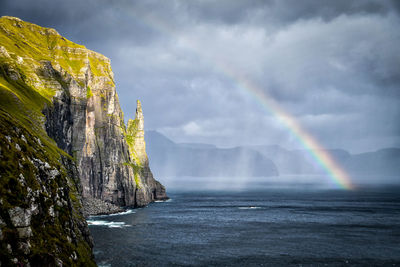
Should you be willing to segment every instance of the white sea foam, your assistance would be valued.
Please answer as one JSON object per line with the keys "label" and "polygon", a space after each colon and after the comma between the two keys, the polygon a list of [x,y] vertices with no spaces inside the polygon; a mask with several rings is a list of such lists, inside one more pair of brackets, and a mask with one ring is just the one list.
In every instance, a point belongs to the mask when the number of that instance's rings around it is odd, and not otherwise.
{"label": "white sea foam", "polygon": [[128,225],[124,223],[126,222],[116,222],[112,221],[96,220],[89,220],[91,219],[87,220],[88,225],[95,226],[106,226],[110,228],[116,228],[129,227],[132,225]]}
{"label": "white sea foam", "polygon": [[129,209],[123,212],[115,213],[107,215],[103,215],[106,216],[114,216],[123,215],[135,213],[135,211],[133,209]]}
{"label": "white sea foam", "polygon": [[101,215],[97,215],[89,216],[89,218],[101,218],[113,216],[125,215],[134,213],[136,212],[132,209],[128,209],[128,210],[121,212],[110,214]]}
{"label": "white sea foam", "polygon": [[159,200],[153,201],[157,203],[164,202],[171,202],[172,201],[171,197],[170,199],[164,200]]}
{"label": "white sea foam", "polygon": [[238,207],[238,209],[259,209],[262,207],[250,206],[248,207]]}

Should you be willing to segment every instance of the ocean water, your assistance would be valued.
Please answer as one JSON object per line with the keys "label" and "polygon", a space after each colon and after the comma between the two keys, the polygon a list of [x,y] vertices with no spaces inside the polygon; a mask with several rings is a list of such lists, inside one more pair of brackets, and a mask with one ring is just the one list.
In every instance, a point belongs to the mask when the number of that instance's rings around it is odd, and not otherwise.
{"label": "ocean water", "polygon": [[210,191],[191,192],[183,191],[169,192],[170,201],[154,203],[143,209],[129,210],[123,214],[117,215],[92,217],[88,220],[94,240],[94,251],[97,263],[101,266],[400,266],[400,192],[399,188],[350,191],[336,190],[255,190],[228,192]]}

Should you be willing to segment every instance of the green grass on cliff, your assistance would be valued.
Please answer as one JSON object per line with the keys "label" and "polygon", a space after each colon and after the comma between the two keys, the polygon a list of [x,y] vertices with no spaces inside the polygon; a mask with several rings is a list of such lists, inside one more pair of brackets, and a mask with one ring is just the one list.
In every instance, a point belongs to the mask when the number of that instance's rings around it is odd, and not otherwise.
{"label": "green grass on cliff", "polygon": [[87,87],[87,93],[86,97],[89,98],[93,96],[93,94],[91,89],[88,85]]}
{"label": "green grass on cliff", "polygon": [[137,155],[135,150],[134,145],[135,140],[138,129],[138,120],[137,118],[133,120],[129,119],[127,128],[126,129],[125,134],[125,138],[128,146],[129,154],[130,152],[131,161],[133,158],[133,162],[130,162],[126,164],[131,167],[133,168],[135,181],[137,188],[140,188],[140,175],[142,168],[140,160]]}
{"label": "green grass on cliff", "polygon": [[[132,151],[132,156],[136,156],[134,149],[134,144],[136,136],[138,129],[138,119],[133,119],[135,120],[129,119],[128,122],[125,135],[127,144],[128,144],[130,154]],[[137,156],[135,159],[136,162],[138,162]]]}
{"label": "green grass on cliff", "polygon": [[[13,54],[23,58],[31,58],[37,61],[47,60],[52,62],[57,61],[66,70],[72,70],[72,74],[77,74],[83,65],[82,60],[72,62],[64,51],[66,48],[85,49],[85,47],[74,43],[61,36],[53,29],[40,27],[40,26],[26,22],[6,17],[2,17],[0,20],[0,28],[1,46],[5,47],[10,56]],[[29,65],[29,62],[25,64]]]}
{"label": "green grass on cliff", "polygon": [[6,58],[2,53],[1,48],[4,48],[10,57],[10,60],[19,62],[20,71],[28,75],[36,72],[36,68],[35,64],[42,61],[50,61],[54,67],[58,65],[66,71],[79,83],[85,78],[85,71],[88,66],[94,76],[107,76],[109,79],[109,85],[113,86],[113,80],[111,76],[111,71],[108,60],[103,56],[87,49],[82,45],[77,44],[70,41],[58,34],[54,29],[41,27],[31,23],[22,21],[16,18],[8,17],[1,17],[0,20],[0,58]]}
{"label": "green grass on cliff", "polygon": [[[48,147],[55,151],[58,149],[42,128],[44,122],[43,109],[52,105],[52,99],[55,93],[55,89],[50,86],[43,86],[44,82],[38,83],[31,79],[39,79],[43,81],[50,79],[54,82],[55,77],[48,77],[40,74],[42,67],[41,62],[46,61],[50,61],[53,66],[60,65],[63,70],[67,72],[79,82],[79,76],[82,75],[81,69],[87,66],[86,62],[90,63],[90,68],[94,75],[110,75],[107,72],[109,68],[108,62],[100,60],[95,52],[88,52],[84,46],[73,43],[60,35],[53,29],[43,27],[11,17],[0,17],[0,108],[16,118],[28,128],[35,131],[39,132],[43,139],[42,141],[48,143]],[[86,97],[89,98],[93,96],[93,90],[87,85],[87,93]],[[55,79],[62,87],[66,86],[61,79]],[[55,153],[64,153],[58,151]]]}
{"label": "green grass on cliff", "polygon": [[[41,191],[44,185],[48,192],[43,192],[36,198],[40,203],[43,213],[32,217],[31,226],[33,235],[30,239],[30,255],[21,254],[18,249],[18,231],[6,220],[7,227],[2,227],[3,237],[0,247],[0,258],[4,259],[5,266],[12,263],[8,261],[12,258],[17,258],[22,264],[27,256],[31,264],[38,266],[45,262],[52,263],[54,254],[68,266],[94,266],[89,245],[78,236],[78,243],[70,243],[66,237],[74,227],[70,226],[66,227],[65,223],[73,218],[84,220],[80,211],[80,204],[75,186],[76,182],[67,176],[65,169],[61,164],[61,159],[69,160],[70,156],[56,146],[54,141],[48,136],[43,128],[44,117],[41,112],[44,107],[52,104],[48,99],[26,84],[21,79],[14,81],[7,74],[5,62],[0,67],[0,172],[1,176],[0,185],[1,210],[0,215],[3,219],[7,217],[6,210],[14,207],[29,208],[28,189]],[[54,207],[58,215],[55,219],[48,217],[48,208],[54,203],[52,199],[60,188],[68,188],[72,209],[56,206]],[[40,174],[30,160],[37,159],[60,171],[60,175],[55,179],[42,184],[36,177]],[[79,259],[75,262],[70,259],[71,252],[76,254]],[[7,244],[12,245],[13,255],[8,255]],[[25,186],[18,179],[23,174]],[[26,141],[21,138],[22,134]]]}
{"label": "green grass on cliff", "polygon": [[[67,236],[71,235],[71,231],[77,232],[77,220],[84,220],[79,210],[80,205],[78,197],[78,192],[71,177],[67,176],[66,171],[60,161],[60,155],[53,154],[54,147],[41,141],[42,135],[26,125],[17,118],[0,109],[0,171],[1,175],[0,184],[0,197],[1,201],[0,216],[7,226],[2,226],[2,242],[0,242],[0,257],[4,266],[15,266],[10,259],[15,258],[25,267],[28,258],[31,266],[55,266],[54,257],[60,258],[66,266],[94,266],[90,248],[80,235],[76,235],[76,242],[69,242]],[[27,241],[19,237],[18,230],[11,223],[7,210],[16,207],[27,209],[32,205],[31,198],[28,198],[29,192],[35,192],[35,202],[40,208],[40,213],[32,216],[30,224],[33,235],[29,238],[30,248],[28,255],[18,249],[20,241]],[[58,170],[59,174],[50,180],[41,174],[42,170],[33,164],[38,161],[45,162],[51,167]],[[54,199],[61,192],[69,196],[69,206],[57,206]],[[57,215],[53,218],[48,211],[53,207]],[[74,253],[78,256],[77,261],[73,261],[70,256]],[[7,248],[9,244],[13,250],[11,255]]]}
{"label": "green grass on cliff", "polygon": [[76,44],[59,35],[54,29],[42,27],[34,24],[9,17],[2,17],[0,20],[0,31],[3,36],[1,45],[7,48],[8,51],[13,52],[21,56],[26,55],[37,60],[47,59],[51,60],[51,51],[55,49],[58,46],[62,46],[74,48],[85,48],[84,46]]}
{"label": "green grass on cliff", "polygon": [[[0,215],[8,226],[2,228],[3,238],[0,244],[0,256],[4,266],[15,265],[10,262],[14,256],[25,266],[24,259],[29,258],[32,266],[53,265],[54,256],[60,258],[66,266],[94,266],[90,247],[76,229],[77,225],[85,223],[81,213],[77,186],[77,182],[67,171],[63,166],[62,161],[72,161],[72,157],[57,147],[56,143],[47,134],[44,128],[45,118],[42,112],[46,107],[51,107],[55,90],[50,87],[34,87],[35,82],[32,77],[37,77],[41,60],[51,61],[53,65],[58,64],[72,76],[77,75],[83,60],[73,59],[67,50],[84,47],[73,43],[58,35],[54,30],[43,28],[33,24],[2,17],[0,21],[0,200]],[[35,199],[40,205],[40,216],[32,216],[31,224],[33,235],[30,239],[30,251],[28,256],[18,250],[19,239],[17,230],[10,221],[7,209],[15,207],[28,208],[30,204],[31,199],[27,197],[28,189],[39,192]],[[51,180],[41,180],[44,172],[34,166],[35,159],[46,163],[61,173]],[[69,206],[59,206],[54,204],[58,190],[65,190],[66,195],[69,195]],[[72,233],[78,234],[76,241],[71,243],[65,238]],[[50,205],[54,205],[54,209],[58,215],[54,218],[49,217],[49,212]],[[71,255],[74,251],[78,257],[77,261],[71,260]],[[7,244],[11,245],[13,254],[9,255]],[[22,183],[18,179],[19,175],[23,175]],[[74,225],[65,225],[72,220]],[[62,58],[55,59],[58,53]]]}
{"label": "green grass on cliff", "polygon": [[0,65],[0,110],[10,115],[21,123],[28,130],[37,134],[40,138],[42,143],[45,144],[48,149],[48,153],[57,156],[62,155],[68,157],[70,156],[62,150],[58,148],[54,141],[46,133],[42,126],[44,122],[44,116],[41,111],[47,106],[52,106],[51,102],[40,94],[35,90],[24,83],[20,80],[14,81],[6,74],[6,65],[2,65]]}
{"label": "green grass on cliff", "polygon": [[139,189],[141,188],[141,184],[140,175],[142,170],[142,166],[138,165],[135,163],[129,162],[127,162],[123,165],[131,167],[134,173],[134,177],[136,188]]}

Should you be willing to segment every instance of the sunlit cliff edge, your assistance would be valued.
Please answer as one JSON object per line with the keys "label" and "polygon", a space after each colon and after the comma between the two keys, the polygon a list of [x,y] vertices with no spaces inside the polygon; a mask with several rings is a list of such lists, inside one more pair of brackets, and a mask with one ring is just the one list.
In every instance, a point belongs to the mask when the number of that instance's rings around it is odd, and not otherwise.
{"label": "sunlit cliff edge", "polygon": [[[19,264],[35,266],[80,265],[95,265],[91,249],[92,242],[84,216],[88,214],[111,212],[121,206],[141,207],[157,199],[167,199],[165,189],[152,175],[145,150],[142,109],[139,101],[135,120],[130,120],[126,128],[116,92],[109,58],[87,49],[64,38],[53,29],[45,28],[11,17],[1,17],[0,22],[0,201],[0,255],[3,266]],[[82,201],[85,207],[83,212]]]}

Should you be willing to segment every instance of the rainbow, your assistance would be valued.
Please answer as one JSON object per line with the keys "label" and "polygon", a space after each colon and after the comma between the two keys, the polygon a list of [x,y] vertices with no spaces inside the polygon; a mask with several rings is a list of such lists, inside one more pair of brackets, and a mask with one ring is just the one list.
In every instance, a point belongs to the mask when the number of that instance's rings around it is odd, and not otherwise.
{"label": "rainbow", "polygon": [[332,157],[324,148],[313,136],[303,129],[296,119],[287,112],[270,97],[259,87],[249,80],[225,66],[224,72],[228,77],[232,78],[241,89],[249,93],[253,98],[256,101],[264,107],[268,112],[276,117],[295,137],[298,141],[310,154],[315,161],[321,166],[322,166],[332,180],[341,188],[350,190],[354,188],[349,176],[333,159]]}
{"label": "rainbow", "polygon": [[[235,84],[243,91],[247,93],[269,113],[276,117],[289,131],[306,150],[311,156],[326,172],[329,176],[340,188],[350,190],[355,188],[349,176],[343,168],[337,163],[323,146],[310,134],[301,126],[296,118],[288,113],[261,88],[251,81],[221,61],[216,60],[205,53],[203,49],[197,48],[195,44],[191,44],[190,40],[185,40],[185,48],[198,55],[202,56],[202,59],[209,61],[210,65],[215,67],[218,71]],[[157,18],[153,16],[140,14],[131,8],[122,9],[129,16],[141,23],[163,34],[167,34],[178,39],[178,35],[173,28],[169,27],[166,21],[161,21]]]}

